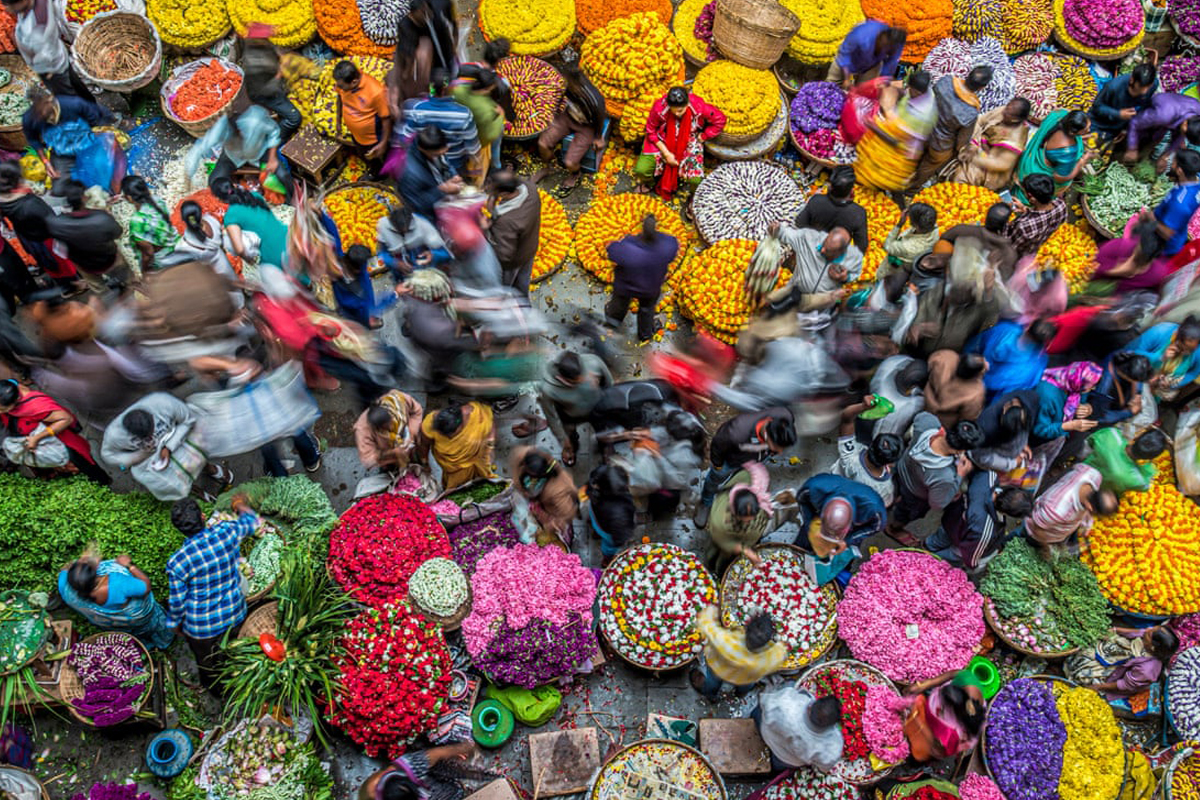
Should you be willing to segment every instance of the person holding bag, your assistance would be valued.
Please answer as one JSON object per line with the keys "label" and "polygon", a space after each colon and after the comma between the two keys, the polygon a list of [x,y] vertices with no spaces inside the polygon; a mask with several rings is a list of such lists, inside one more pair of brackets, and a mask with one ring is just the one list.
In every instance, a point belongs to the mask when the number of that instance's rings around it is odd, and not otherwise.
{"label": "person holding bag", "polygon": [[[48,395],[21,385],[14,378],[0,382],[0,423],[8,433],[4,449],[10,460],[17,460],[17,451],[8,444],[19,440],[20,463],[37,468],[60,468],[70,464],[87,478],[102,485],[111,485],[112,478],[96,464],[88,442],[79,432],[80,426],[76,418],[60,404]],[[51,454],[52,444],[60,453]]]}

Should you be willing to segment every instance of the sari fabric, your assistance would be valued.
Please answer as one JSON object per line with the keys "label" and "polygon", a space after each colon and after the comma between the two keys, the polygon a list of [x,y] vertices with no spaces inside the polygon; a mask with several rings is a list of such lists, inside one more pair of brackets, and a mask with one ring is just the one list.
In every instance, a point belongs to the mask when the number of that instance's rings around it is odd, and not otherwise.
{"label": "sari fabric", "polygon": [[858,145],[858,160],[855,166],[859,182],[866,187],[886,191],[897,191],[906,187],[915,172],[929,136],[937,120],[936,99],[931,91],[914,98],[906,96],[898,103],[895,112],[889,116],[878,116],[867,125],[867,129]]}
{"label": "sari fabric", "polygon": [[[149,647],[164,649],[170,645],[174,637],[173,632],[168,626],[167,615],[149,590],[143,597],[132,598],[117,608],[99,604],[76,593],[66,580],[64,571],[59,575],[58,588],[64,602],[95,626],[108,630],[127,632],[135,636]],[[114,575],[132,576],[130,570],[113,560],[100,561],[97,567],[97,576]]]}
{"label": "sari fabric", "polygon": [[471,411],[460,430],[448,437],[434,430],[433,423],[437,412],[428,413],[422,424],[422,432],[432,443],[432,453],[443,472],[443,482],[445,490],[450,490],[475,479],[496,477],[493,466],[494,432],[493,412],[489,406],[476,402],[465,404]]}
{"label": "sari fabric", "polygon": [[1076,136],[1073,145],[1065,148],[1047,149],[1046,142],[1070,111],[1061,109],[1048,115],[1029,140],[1018,164],[1013,194],[1023,203],[1031,203],[1020,186],[1025,178],[1033,174],[1043,174],[1053,178],[1057,190],[1065,188],[1071,182],[1066,179],[1083,153],[1084,146],[1082,136]]}
{"label": "sari fabric", "polygon": [[1096,386],[1103,375],[1103,370],[1098,364],[1088,361],[1079,361],[1060,367],[1044,370],[1043,380],[1067,392],[1067,399],[1063,408],[1062,417],[1063,423],[1074,418],[1075,413],[1082,401],[1082,396]]}
{"label": "sari fabric", "polygon": [[[0,415],[0,423],[20,436],[30,435],[51,414],[55,412],[69,413],[64,407],[45,393],[30,390],[26,392],[9,411]],[[88,463],[95,464],[88,441],[78,432],[79,426],[77,420],[67,429],[58,434],[57,438],[69,449],[77,454]]]}

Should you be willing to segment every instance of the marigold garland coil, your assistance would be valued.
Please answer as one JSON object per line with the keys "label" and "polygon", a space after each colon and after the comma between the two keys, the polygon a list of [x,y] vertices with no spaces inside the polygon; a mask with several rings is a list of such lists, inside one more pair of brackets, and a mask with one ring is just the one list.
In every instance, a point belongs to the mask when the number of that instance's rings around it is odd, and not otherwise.
{"label": "marigold garland coil", "polygon": [[502,60],[497,66],[497,73],[508,81],[512,88],[512,97],[515,119],[505,121],[505,134],[511,136],[530,136],[539,134],[550,125],[565,91],[565,81],[556,69],[547,62],[532,56],[513,56]]}
{"label": "marigold garland coil", "polygon": [[1016,84],[1016,95],[1028,99],[1031,105],[1030,115],[1031,121],[1038,123],[1057,108],[1057,86],[1059,70],[1048,55],[1039,52],[1020,56],[1012,63]]}
{"label": "marigold garland coil", "polygon": [[539,282],[549,277],[557,271],[573,251],[574,233],[562,204],[540,188],[538,192],[541,203],[541,215],[538,247],[534,261],[531,278],[532,282]]}
{"label": "marigold garland coil", "polygon": [[1052,33],[1054,19],[1053,0],[1004,0],[1004,10],[1001,25],[1001,39],[1007,52],[1011,54],[1033,49],[1045,42]]}
{"label": "marigold garland coil", "polygon": [[253,23],[263,23],[271,26],[275,29],[269,40],[274,44],[286,47],[297,47],[310,41],[316,33],[316,23],[313,0],[236,0],[228,5],[229,17],[239,36],[245,36],[249,25]]}
{"label": "marigold garland coil", "polygon": [[702,67],[691,88],[694,93],[723,112],[727,118],[724,134],[734,136],[758,135],[766,129],[778,114],[782,102],[777,81],[770,70],[756,70],[729,60],[722,59]]}
{"label": "marigold garland coil", "polygon": [[707,44],[695,37],[695,26],[700,13],[711,0],[684,0],[676,9],[672,19],[671,28],[684,53],[699,64],[709,61]]}
{"label": "marigold garland coil", "polygon": [[679,42],[654,12],[636,14],[616,20],[589,35],[583,43],[580,61],[581,69],[614,107],[609,111],[619,115],[621,107],[642,95],[649,87],[660,86],[682,74],[685,68]]}
{"label": "marigold garland coil", "polygon": [[[872,189],[856,188],[853,199],[862,206],[867,213],[869,246],[863,257],[862,272],[857,282],[865,284],[874,280],[878,269],[887,257],[882,245],[887,236],[900,219],[901,209],[886,193]],[[939,226],[945,231],[945,225],[942,221],[939,213]]]}
{"label": "marigold garland coil", "polygon": [[349,188],[332,193],[325,200],[326,209],[337,226],[343,250],[357,244],[365,246],[374,251],[377,221],[387,215],[401,203],[396,196],[377,187],[362,186]]}
{"label": "marigold garland coil", "polygon": [[201,0],[197,2],[190,0],[147,0],[146,7],[147,16],[155,24],[163,43],[183,48],[197,48],[206,47],[221,38],[229,31],[231,24],[225,0]]}
{"label": "marigold garland coil", "polygon": [[906,61],[921,61],[941,39],[950,36],[952,31],[953,3],[949,0],[931,0],[925,3],[897,3],[892,0],[862,0],[862,11],[867,18],[879,20],[888,24],[906,29],[908,35],[903,54]]}
{"label": "marigold garland coil", "polygon": [[674,8],[669,0],[576,0],[575,7],[577,26],[580,31],[586,35],[605,26],[615,20],[643,12],[656,12],[659,20],[665,22],[671,19]]}
{"label": "marigold garland coil", "polygon": [[985,36],[995,36],[1001,28],[1004,10],[1004,0],[956,0],[953,4],[952,33],[954,37],[970,42]]}
{"label": "marigold garland coil", "polygon": [[[700,327],[717,338],[730,343],[734,342],[739,331],[746,326],[752,313],[745,291],[746,270],[757,246],[755,241],[747,239],[726,239],[715,244],[693,259],[680,281],[680,303]],[[782,287],[790,278],[790,272],[782,271],[774,288]]]}
{"label": "marigold garland coil", "polygon": [[574,0],[479,0],[479,28],[487,40],[506,38],[510,40],[512,55],[548,56],[556,52],[565,45],[574,33],[576,25],[576,8]]}
{"label": "marigold garland coil", "polygon": [[1056,82],[1058,107],[1074,110],[1088,111],[1098,92],[1098,88],[1087,62],[1077,56],[1066,56],[1055,59],[1060,74]]}
{"label": "marigold garland coil", "polygon": [[390,59],[395,53],[392,46],[378,44],[368,37],[363,27],[357,5],[352,2],[325,2],[317,0],[312,4],[317,30],[323,40],[334,50],[342,55],[373,56]]}
{"label": "marigold garland coil", "polygon": [[1096,268],[1095,258],[1097,250],[1096,242],[1085,232],[1075,225],[1065,224],[1060,226],[1040,248],[1037,254],[1037,260],[1044,269],[1057,269],[1062,273],[1071,293],[1079,293],[1085,289]]}
{"label": "marigold garland coil", "polygon": [[802,62],[810,64],[824,64],[832,61],[842,41],[852,28],[865,20],[860,0],[781,0],[781,4],[794,13],[801,21],[800,27],[787,46],[787,54]]}

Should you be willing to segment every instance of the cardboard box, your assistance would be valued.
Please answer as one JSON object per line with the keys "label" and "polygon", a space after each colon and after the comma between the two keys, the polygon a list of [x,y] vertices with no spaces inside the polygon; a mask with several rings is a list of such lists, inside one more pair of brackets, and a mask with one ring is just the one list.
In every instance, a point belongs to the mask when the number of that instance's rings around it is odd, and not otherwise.
{"label": "cardboard box", "polygon": [[753,719],[704,719],[699,722],[700,740],[700,750],[718,771],[723,775],[734,777],[741,776],[745,777],[767,775],[771,773],[769,750],[758,733]]}
{"label": "cardboard box", "polygon": [[468,796],[465,800],[520,800],[507,779],[497,779],[475,792]]}

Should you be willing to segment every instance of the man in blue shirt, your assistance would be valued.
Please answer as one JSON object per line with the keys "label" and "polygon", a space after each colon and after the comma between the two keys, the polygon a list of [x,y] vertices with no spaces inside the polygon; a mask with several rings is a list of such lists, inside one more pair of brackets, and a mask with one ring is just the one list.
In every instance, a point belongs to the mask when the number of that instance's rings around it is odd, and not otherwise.
{"label": "man in blue shirt", "polygon": [[47,173],[51,178],[69,177],[75,161],[74,157],[56,154],[48,155],[44,136],[49,129],[62,124],[82,119],[91,127],[112,122],[114,118],[106,109],[93,102],[71,95],[55,95],[41,85],[34,85],[27,90],[26,95],[32,106],[22,116],[22,128],[28,143],[35,151],[46,167]]}
{"label": "man in blue shirt", "polygon": [[881,76],[894,76],[906,41],[906,32],[903,28],[891,27],[877,20],[868,20],[854,27],[847,35],[840,46],[828,72],[826,80],[839,83],[848,91],[853,85]]}
{"label": "man in blue shirt", "polygon": [[1132,119],[1142,110],[1149,106],[1158,87],[1156,67],[1148,62],[1142,62],[1129,74],[1119,76],[1109,81],[1097,94],[1090,111],[1093,130],[1105,137],[1112,138],[1125,131]]}
{"label": "man in blue shirt", "polygon": [[1190,220],[1200,206],[1200,182],[1196,179],[1200,172],[1200,153],[1190,150],[1183,150],[1176,154],[1171,174],[1178,185],[1168,192],[1162,201],[1146,219],[1152,219],[1157,225],[1157,234],[1165,241],[1162,256],[1174,256],[1187,244],[1188,238],[1187,228]]}

